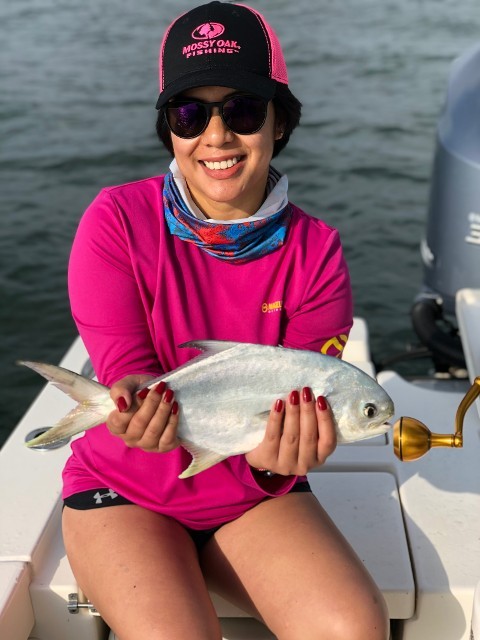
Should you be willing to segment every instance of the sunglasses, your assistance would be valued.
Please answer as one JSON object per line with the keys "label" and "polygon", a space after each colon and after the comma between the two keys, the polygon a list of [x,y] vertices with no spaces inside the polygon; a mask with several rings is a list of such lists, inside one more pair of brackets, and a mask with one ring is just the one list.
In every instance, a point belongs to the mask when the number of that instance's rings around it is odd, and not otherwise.
{"label": "sunglasses", "polygon": [[236,134],[249,135],[258,132],[263,126],[267,116],[268,101],[258,96],[247,94],[236,94],[218,102],[204,102],[191,98],[180,99],[169,102],[163,107],[167,123],[170,129],[176,136],[187,139],[199,136],[208,126],[213,108],[218,107],[221,118],[226,127]]}

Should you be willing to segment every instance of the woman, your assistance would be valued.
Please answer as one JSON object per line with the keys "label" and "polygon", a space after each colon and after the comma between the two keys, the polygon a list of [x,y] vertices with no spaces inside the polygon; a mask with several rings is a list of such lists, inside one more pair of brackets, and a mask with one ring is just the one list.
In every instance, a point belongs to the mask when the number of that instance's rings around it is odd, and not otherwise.
{"label": "woman", "polygon": [[283,148],[300,117],[300,104],[288,89],[287,71],[278,39],[263,17],[251,8],[214,1],[181,15],[167,31],[161,46],[157,133],[174,156],[168,175],[103,190],[84,214],[75,239],[70,262],[69,287],[73,314],[100,381],[112,387],[111,394],[118,408],[104,424],[75,442],[64,472],[64,535],[67,552],[79,584],[121,640],[193,638],[212,640],[222,636],[206,585],[264,622],[279,639],[311,638],[385,640],[388,626],[383,599],[360,562],[310,492],[305,473],[324,462],[335,448],[335,429],[325,398],[313,398],[310,388],[292,390],[289,398],[278,398],[271,410],[263,443],[246,455],[234,456],[184,481],[176,477],[189,463],[189,455],[180,445],[175,432],[181,412],[173,391],[161,383],[155,389],[136,393],[139,384],[188,361],[197,352],[177,346],[192,339],[236,340],[324,351],[337,356],[353,322],[350,286],[337,232],[288,202],[286,178],[271,168],[270,159]]}

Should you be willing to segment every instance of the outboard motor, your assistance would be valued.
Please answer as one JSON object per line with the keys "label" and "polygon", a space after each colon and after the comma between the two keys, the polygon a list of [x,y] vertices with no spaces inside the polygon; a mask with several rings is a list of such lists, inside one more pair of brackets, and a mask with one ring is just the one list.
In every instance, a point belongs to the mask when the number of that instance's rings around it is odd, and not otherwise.
{"label": "outboard motor", "polygon": [[437,371],[444,371],[465,366],[461,343],[455,325],[455,297],[457,290],[465,287],[480,288],[480,43],[454,61],[451,68],[445,105],[438,124],[427,224],[426,238],[421,242],[421,255],[424,268],[424,285],[412,308],[413,327],[421,341],[431,352]]}

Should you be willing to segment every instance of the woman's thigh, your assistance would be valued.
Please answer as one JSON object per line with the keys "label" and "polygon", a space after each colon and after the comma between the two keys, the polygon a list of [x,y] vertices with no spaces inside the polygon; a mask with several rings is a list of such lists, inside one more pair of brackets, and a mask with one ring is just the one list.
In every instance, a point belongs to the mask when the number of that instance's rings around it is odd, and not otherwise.
{"label": "woman's thigh", "polygon": [[206,546],[201,557],[204,574],[211,588],[262,620],[279,639],[298,640],[385,640],[388,636],[388,621],[385,604],[382,596],[361,562],[313,495],[309,493],[292,493],[285,496],[264,501],[236,520],[223,526]]}
{"label": "woman's thigh", "polygon": [[123,505],[106,508],[82,511],[65,507],[63,514],[63,528],[66,551],[78,584],[121,640],[169,640],[191,638],[197,640],[209,640],[221,638],[219,624],[200,569],[196,549],[190,537],[181,525],[168,518],[134,505]]}

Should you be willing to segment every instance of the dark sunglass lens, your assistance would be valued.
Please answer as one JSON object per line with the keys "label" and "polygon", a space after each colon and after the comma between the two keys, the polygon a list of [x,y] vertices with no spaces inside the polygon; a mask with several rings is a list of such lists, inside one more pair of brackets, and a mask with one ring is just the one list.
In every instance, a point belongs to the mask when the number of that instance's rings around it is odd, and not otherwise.
{"label": "dark sunglass lens", "polygon": [[254,96],[236,96],[224,103],[223,108],[223,115],[226,125],[233,131],[238,134],[251,134],[257,132],[263,125],[266,119],[267,105],[263,100]]}
{"label": "dark sunglass lens", "polygon": [[171,106],[167,106],[166,111],[168,123],[174,134],[183,138],[190,138],[198,136],[202,131],[205,126],[207,117],[205,107],[199,103],[191,102]]}

